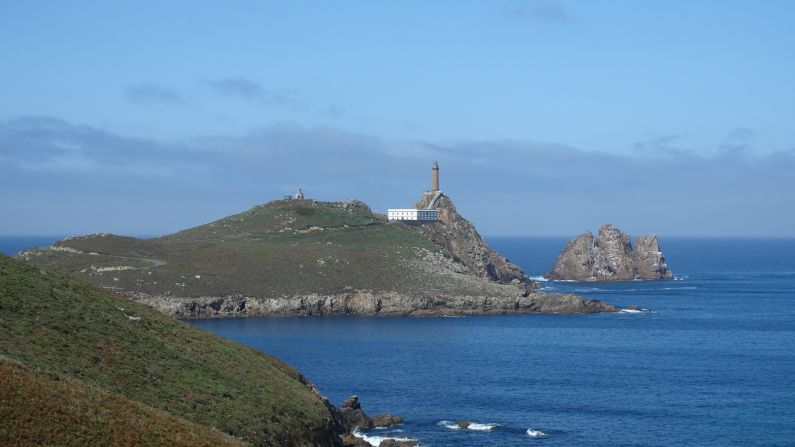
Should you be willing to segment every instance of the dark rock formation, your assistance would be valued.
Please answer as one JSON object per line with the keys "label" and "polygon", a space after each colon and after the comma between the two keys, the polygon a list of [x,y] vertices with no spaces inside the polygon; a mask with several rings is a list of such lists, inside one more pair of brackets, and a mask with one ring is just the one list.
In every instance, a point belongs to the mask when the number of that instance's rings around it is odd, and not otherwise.
{"label": "dark rock formation", "polygon": [[546,277],[555,280],[600,281],[608,281],[641,279],[648,280],[671,279],[673,276],[666,264],[655,235],[636,238],[634,250],[629,237],[611,225],[607,224],[600,227],[597,238],[589,231],[570,241],[558,257],[552,270]]}
{"label": "dark rock formation", "polygon": [[386,428],[401,424],[403,423],[403,418],[399,416],[395,416],[390,414],[381,414],[371,417],[371,423],[372,427],[377,428]]}
{"label": "dark rock formation", "polygon": [[488,246],[479,234],[473,224],[458,213],[451,199],[440,192],[425,192],[415,207],[419,209],[437,209],[439,218],[438,222],[427,222],[412,226],[423,234],[434,243],[446,249],[459,262],[466,266],[470,273],[483,278],[506,284],[512,283],[525,285],[529,289],[539,287],[523,273],[520,267],[512,263]]}
{"label": "dark rock formation", "polygon": [[471,424],[471,422],[467,421],[459,421],[457,424],[459,428],[463,429],[467,429]]}
{"label": "dark rock formation", "polygon": [[379,447],[415,447],[418,445],[416,441],[410,440],[384,439],[379,445]]}
{"label": "dark rock formation", "polygon": [[353,395],[344,401],[339,409],[340,410],[341,420],[345,433],[349,433],[356,429],[368,429],[373,426],[372,421],[362,409],[357,396]]}
{"label": "dark rock formation", "polygon": [[643,279],[673,279],[672,273],[668,268],[663,254],[660,248],[656,235],[651,235],[646,237],[636,237],[634,245],[633,256],[635,271],[635,277]]}
{"label": "dark rock formation", "polygon": [[[363,410],[357,396],[353,395],[344,401],[337,411],[337,417],[338,421],[341,445],[345,447],[370,447],[371,445],[363,438],[353,435],[354,430],[367,430],[375,428],[382,428],[389,427],[403,423],[403,417],[387,414],[383,414],[375,416],[371,419]],[[417,442],[413,440],[397,439],[385,439],[378,446],[399,447],[413,447],[417,445]]]}
{"label": "dark rock formation", "polygon": [[355,436],[351,434],[347,434],[341,437],[341,443],[342,447],[371,447],[371,445],[362,438]]}
{"label": "dark rock formation", "polygon": [[[486,283],[487,287],[501,289],[502,296],[490,293],[486,295],[407,295],[391,292],[355,291],[346,294],[330,295],[317,294],[276,299],[248,297],[233,295],[222,297],[206,297],[188,298],[165,296],[150,296],[142,294],[128,295],[131,299],[148,305],[165,314],[182,319],[195,319],[252,316],[299,316],[310,315],[323,316],[346,315],[415,316],[539,313],[588,313],[615,312],[616,308],[600,300],[585,299],[577,295],[536,292],[530,292],[514,285]],[[473,277],[459,274],[454,280],[463,281]]]}

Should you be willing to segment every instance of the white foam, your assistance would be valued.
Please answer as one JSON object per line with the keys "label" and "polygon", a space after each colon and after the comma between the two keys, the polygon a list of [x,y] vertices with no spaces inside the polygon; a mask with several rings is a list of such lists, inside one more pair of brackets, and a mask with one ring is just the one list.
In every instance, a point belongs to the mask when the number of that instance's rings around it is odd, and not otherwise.
{"label": "white foam", "polygon": [[549,280],[543,276],[532,276],[528,278],[532,279],[531,280],[539,282],[548,282]]}
{"label": "white foam", "polygon": [[482,424],[473,422],[466,428],[470,430],[481,431],[489,431],[498,426],[499,426],[499,424],[489,423]]}
{"label": "white foam", "polygon": [[620,308],[619,310],[618,308],[618,313],[639,314],[646,314],[655,313],[657,312],[648,309],[642,308],[635,309],[627,308]]}
{"label": "white foam", "polygon": [[623,309],[619,309],[619,313],[634,313],[632,314],[641,313],[645,313],[649,311],[638,309],[621,308]]}
{"label": "white foam", "polygon": [[457,423],[454,423],[449,421],[443,420],[438,423],[438,425],[439,425],[452,430],[456,430],[460,429],[460,428]]}
{"label": "white foam", "polygon": [[352,433],[354,436],[362,438],[366,442],[372,446],[377,447],[384,441],[388,439],[398,441],[412,441],[417,442],[417,439],[404,437],[380,436],[374,435],[370,436],[355,429]]}
{"label": "white foam", "polygon": [[549,436],[547,434],[539,430],[536,430],[532,428],[528,428],[527,431],[527,435],[532,438],[537,438]]}
{"label": "white foam", "polygon": [[[482,423],[472,422],[465,428],[474,431],[489,431],[499,426],[499,424],[493,423]],[[444,420],[437,423],[439,425],[452,430],[458,430],[462,428],[456,423]]]}

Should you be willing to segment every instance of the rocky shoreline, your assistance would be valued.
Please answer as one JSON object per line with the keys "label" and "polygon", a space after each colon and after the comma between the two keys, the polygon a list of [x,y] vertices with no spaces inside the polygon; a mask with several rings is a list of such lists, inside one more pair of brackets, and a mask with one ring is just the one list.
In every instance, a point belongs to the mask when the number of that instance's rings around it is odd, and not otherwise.
{"label": "rocky shoreline", "polygon": [[464,296],[408,296],[393,292],[352,291],[347,293],[323,295],[315,294],[274,298],[249,297],[241,295],[231,295],[216,297],[186,297],[164,296],[121,292],[126,297],[154,308],[162,313],[180,319],[194,319],[275,316],[439,316],[542,313],[601,313],[618,311],[614,306],[598,300],[589,300],[573,294],[558,294],[539,292],[502,297]]}

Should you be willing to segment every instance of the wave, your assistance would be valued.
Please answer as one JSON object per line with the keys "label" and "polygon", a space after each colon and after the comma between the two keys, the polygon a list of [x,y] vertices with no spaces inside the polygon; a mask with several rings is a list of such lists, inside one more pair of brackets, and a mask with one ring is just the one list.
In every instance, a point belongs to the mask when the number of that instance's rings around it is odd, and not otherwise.
{"label": "wave", "polygon": [[475,423],[473,422],[466,428],[470,430],[481,431],[489,431],[493,429],[494,428],[499,426],[499,424],[488,423],[486,424]]}
{"label": "wave", "polygon": [[404,437],[382,436],[374,435],[370,436],[355,429],[352,433],[354,436],[362,438],[364,441],[372,446],[377,447],[385,440],[392,440],[402,442],[410,441],[417,442],[417,439]]}
{"label": "wave", "polygon": [[[494,423],[483,423],[471,422],[465,429],[476,431],[489,431],[501,425]],[[458,430],[462,429],[457,423],[444,420],[437,423],[439,425],[452,430]]]}
{"label": "wave", "polygon": [[645,309],[638,309],[622,308],[617,311],[620,313],[629,313],[633,314],[644,313],[648,313],[649,311]]}
{"label": "wave", "polygon": [[530,279],[537,282],[548,282],[549,280],[543,276],[532,276],[528,278]]}
{"label": "wave", "polygon": [[437,425],[453,430],[457,430],[460,429],[460,428],[457,423],[454,423],[449,421],[443,420],[444,421],[440,421]]}
{"label": "wave", "polygon": [[526,432],[529,437],[534,438],[539,438],[548,436],[547,434],[539,430],[536,430],[532,428],[528,428]]}

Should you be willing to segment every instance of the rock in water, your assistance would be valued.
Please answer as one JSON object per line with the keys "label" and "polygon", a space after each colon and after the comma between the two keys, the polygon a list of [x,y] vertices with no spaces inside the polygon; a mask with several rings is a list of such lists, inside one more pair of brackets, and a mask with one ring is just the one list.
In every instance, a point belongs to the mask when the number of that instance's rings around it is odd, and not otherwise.
{"label": "rock in water", "polygon": [[342,417],[342,424],[345,431],[349,433],[358,428],[361,429],[368,429],[373,426],[371,420],[361,407],[357,396],[353,395],[344,401],[339,409]]}
{"label": "rock in water", "polygon": [[666,263],[665,258],[660,248],[656,235],[652,235],[645,237],[641,236],[636,238],[633,254],[636,278],[645,279],[672,279],[673,276]]}
{"label": "rock in water", "polygon": [[440,192],[425,192],[415,207],[419,209],[437,209],[439,221],[435,222],[426,222],[413,228],[422,233],[434,243],[446,249],[474,275],[497,282],[507,284],[511,283],[524,285],[529,289],[537,288],[536,284],[525,275],[521,268],[512,263],[488,246],[479,234],[473,224],[458,213],[451,199]]}
{"label": "rock in water", "polygon": [[416,441],[410,440],[384,439],[379,445],[379,447],[415,447],[418,445]]}
{"label": "rock in water", "polygon": [[402,424],[404,419],[402,417],[389,414],[380,414],[374,416],[371,418],[372,426],[378,428],[386,428]]}
{"label": "rock in water", "polygon": [[650,280],[671,279],[673,276],[667,265],[656,236],[636,237],[634,249],[630,241],[630,237],[611,225],[606,223],[599,228],[597,239],[591,232],[587,232],[570,241],[559,255],[551,272],[544,276],[552,280],[608,281],[643,279]]}

